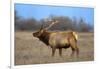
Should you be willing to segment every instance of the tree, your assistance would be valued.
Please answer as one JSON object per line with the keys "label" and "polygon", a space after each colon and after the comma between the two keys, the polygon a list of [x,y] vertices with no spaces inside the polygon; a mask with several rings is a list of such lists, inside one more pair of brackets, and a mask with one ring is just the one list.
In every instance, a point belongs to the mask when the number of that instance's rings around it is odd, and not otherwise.
{"label": "tree", "polygon": [[85,21],[85,19],[84,21],[81,17],[79,23],[79,31],[85,32],[89,32],[90,31],[89,26]]}
{"label": "tree", "polygon": [[21,17],[22,16],[19,16],[17,11],[15,9],[15,14],[14,12],[15,16],[14,18],[15,20],[15,30],[27,30],[25,31],[30,30],[36,30],[40,28],[42,23],[44,27],[44,28],[49,26],[51,23],[50,19],[51,20],[53,21],[58,20],[58,23],[53,25],[50,29],[49,27],[49,30],[63,30],[61,31],[66,30],[64,31],[69,30],[70,30],[82,32],[88,32],[93,31],[93,26],[86,22],[83,18],[77,19],[76,17],[70,18],[67,16],[60,16],[50,15],[50,16],[46,18],[42,18],[41,20],[37,20],[34,18],[30,18],[26,19]]}

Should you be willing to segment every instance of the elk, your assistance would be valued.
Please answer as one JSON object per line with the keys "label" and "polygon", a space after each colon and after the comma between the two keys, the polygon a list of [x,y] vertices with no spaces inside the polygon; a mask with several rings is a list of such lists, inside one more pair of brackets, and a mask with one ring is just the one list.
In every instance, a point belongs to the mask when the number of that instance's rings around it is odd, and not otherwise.
{"label": "elk", "polygon": [[43,28],[43,23],[39,31],[33,33],[33,37],[35,37],[39,39],[41,41],[48,46],[50,46],[52,49],[52,56],[54,56],[56,49],[59,49],[59,55],[62,56],[62,50],[63,48],[68,49],[66,48],[71,48],[72,51],[71,56],[73,56],[76,52],[77,57],[79,54],[79,49],[77,45],[78,36],[76,32],[72,31],[70,31],[62,32],[64,31],[60,32],[61,31],[55,32],[51,32],[47,30],[55,24],[59,23],[59,21],[55,20],[56,21],[52,21],[52,22],[47,28]]}

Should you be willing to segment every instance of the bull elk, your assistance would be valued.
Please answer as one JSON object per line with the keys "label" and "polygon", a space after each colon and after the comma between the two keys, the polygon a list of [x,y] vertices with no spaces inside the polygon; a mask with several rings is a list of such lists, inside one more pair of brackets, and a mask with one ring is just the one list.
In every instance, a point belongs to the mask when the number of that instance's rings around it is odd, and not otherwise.
{"label": "bull elk", "polygon": [[58,23],[57,19],[56,21],[52,21],[52,23],[48,26],[50,27],[44,28],[43,27],[43,23],[39,31],[33,33],[33,37],[37,37],[37,38],[48,46],[50,46],[52,49],[52,56],[54,56],[56,48],[57,49],[59,49],[59,55],[62,56],[62,50],[63,48],[68,49],[66,48],[71,48],[72,51],[71,56],[73,56],[76,52],[77,57],[79,54],[79,49],[77,45],[77,41],[78,37],[76,33],[76,32],[71,31],[61,32],[53,32],[47,31],[52,25],[53,27],[53,25]]}

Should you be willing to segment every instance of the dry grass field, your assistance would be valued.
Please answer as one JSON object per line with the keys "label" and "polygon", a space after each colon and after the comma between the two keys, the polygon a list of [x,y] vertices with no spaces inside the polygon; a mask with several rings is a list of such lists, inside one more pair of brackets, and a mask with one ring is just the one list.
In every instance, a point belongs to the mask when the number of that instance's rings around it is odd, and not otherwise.
{"label": "dry grass field", "polygon": [[80,51],[79,58],[75,57],[72,58],[71,56],[70,58],[71,50],[70,48],[66,49],[63,49],[62,55],[64,56],[61,57],[59,56],[58,51],[57,49],[54,57],[51,56],[51,48],[47,46],[36,38],[32,36],[32,32],[15,32],[15,57],[14,55],[15,59],[15,65],[19,65],[34,64],[40,64],[55,63],[70,62],[85,61],[90,61],[94,60],[94,34],[92,33],[79,33],[79,35],[78,46]]}

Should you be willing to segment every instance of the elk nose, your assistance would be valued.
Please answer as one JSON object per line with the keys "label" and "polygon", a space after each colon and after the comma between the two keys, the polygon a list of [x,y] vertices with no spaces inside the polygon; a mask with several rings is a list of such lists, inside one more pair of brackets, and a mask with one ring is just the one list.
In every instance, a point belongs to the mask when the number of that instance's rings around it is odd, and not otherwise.
{"label": "elk nose", "polygon": [[34,36],[34,33],[31,34]]}

